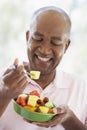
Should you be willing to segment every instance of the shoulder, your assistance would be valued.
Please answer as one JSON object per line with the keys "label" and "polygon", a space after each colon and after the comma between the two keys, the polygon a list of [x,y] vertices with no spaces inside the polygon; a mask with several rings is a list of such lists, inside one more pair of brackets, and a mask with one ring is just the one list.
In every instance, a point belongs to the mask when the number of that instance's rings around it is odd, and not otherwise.
{"label": "shoulder", "polygon": [[58,81],[61,83],[62,81],[62,84],[66,86],[67,84],[70,88],[70,86],[77,87],[83,87],[87,88],[87,83],[85,79],[77,74],[72,73],[68,73],[59,69],[56,70],[55,82],[59,82]]}

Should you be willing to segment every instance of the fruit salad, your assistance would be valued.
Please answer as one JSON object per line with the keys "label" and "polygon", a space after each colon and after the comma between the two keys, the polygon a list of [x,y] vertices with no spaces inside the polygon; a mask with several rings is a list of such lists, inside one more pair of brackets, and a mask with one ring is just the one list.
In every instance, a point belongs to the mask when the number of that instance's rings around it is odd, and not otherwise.
{"label": "fruit salad", "polygon": [[53,109],[55,106],[47,97],[41,97],[38,91],[36,90],[31,91],[29,94],[20,94],[17,99],[16,102],[23,107],[29,110],[40,113],[47,114],[51,114],[52,113],[53,115],[53,112],[54,114]]}
{"label": "fruit salad", "polygon": [[32,70],[31,72],[30,70],[30,75],[31,79],[39,79],[40,75],[40,71],[36,71]]}

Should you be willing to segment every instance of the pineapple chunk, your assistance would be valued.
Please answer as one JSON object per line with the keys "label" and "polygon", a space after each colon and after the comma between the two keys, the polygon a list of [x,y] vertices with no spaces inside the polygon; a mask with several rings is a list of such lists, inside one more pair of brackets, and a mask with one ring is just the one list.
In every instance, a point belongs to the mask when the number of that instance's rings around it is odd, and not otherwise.
{"label": "pineapple chunk", "polygon": [[36,106],[37,102],[37,100],[40,98],[38,96],[34,95],[29,95],[28,101],[28,105],[30,105],[34,107]]}
{"label": "pineapple chunk", "polygon": [[44,106],[40,106],[39,108],[41,112],[42,113],[47,114],[49,110],[49,108]]}
{"label": "pineapple chunk", "polygon": [[30,71],[30,75],[31,79],[39,79],[40,75],[40,71]]}

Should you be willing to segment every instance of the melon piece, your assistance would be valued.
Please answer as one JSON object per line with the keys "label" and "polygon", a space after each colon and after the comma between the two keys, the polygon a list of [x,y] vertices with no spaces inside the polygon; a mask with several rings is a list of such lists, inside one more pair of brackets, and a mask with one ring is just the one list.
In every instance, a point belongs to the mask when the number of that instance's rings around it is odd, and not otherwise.
{"label": "melon piece", "polygon": [[28,101],[28,105],[35,107],[37,104],[37,100],[40,98],[38,96],[34,95],[29,95]]}
{"label": "melon piece", "polygon": [[54,105],[51,101],[47,101],[49,102],[45,103],[45,106],[49,108],[53,108],[54,106]]}
{"label": "melon piece", "polygon": [[34,70],[30,71],[30,75],[31,79],[39,79],[40,75],[40,71],[32,71]]}
{"label": "melon piece", "polygon": [[41,113],[47,114],[49,110],[49,108],[44,106],[40,106],[39,108]]}

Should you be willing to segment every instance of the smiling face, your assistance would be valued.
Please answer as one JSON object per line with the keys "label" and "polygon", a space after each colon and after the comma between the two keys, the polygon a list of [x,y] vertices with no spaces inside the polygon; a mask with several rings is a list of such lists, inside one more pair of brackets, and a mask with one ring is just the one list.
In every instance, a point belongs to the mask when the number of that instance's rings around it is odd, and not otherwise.
{"label": "smiling face", "polygon": [[54,11],[46,11],[36,16],[33,20],[32,25],[30,31],[30,32],[27,37],[28,44],[27,49],[28,56],[30,64],[31,69],[34,70],[38,70],[42,73],[40,74],[48,74],[53,73],[53,72],[60,62],[63,56],[63,55],[68,47],[70,42],[68,38],[67,27],[67,20],[62,16]]}

